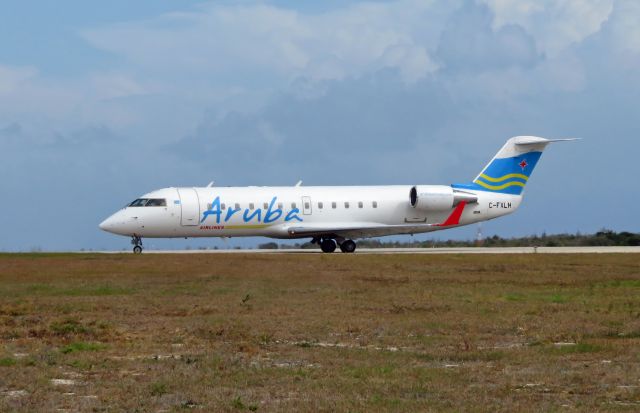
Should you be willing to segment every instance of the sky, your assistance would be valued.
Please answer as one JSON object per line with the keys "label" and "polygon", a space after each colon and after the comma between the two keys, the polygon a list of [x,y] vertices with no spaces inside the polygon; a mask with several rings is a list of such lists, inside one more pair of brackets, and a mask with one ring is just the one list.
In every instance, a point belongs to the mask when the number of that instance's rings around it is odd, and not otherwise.
{"label": "sky", "polygon": [[[578,137],[580,141],[553,145],[547,149],[527,186],[524,203],[515,214],[482,224],[483,234],[507,237],[559,232],[594,232],[603,228],[640,232],[637,160],[640,151],[640,2],[633,0],[535,0],[261,1],[117,0],[96,3],[79,0],[47,0],[36,3],[9,0],[3,3],[0,23],[0,251],[104,249],[129,248],[128,239],[99,231],[97,225],[110,214],[147,191],[170,186],[203,186],[213,180],[220,186],[292,185],[301,179],[307,185],[446,184],[471,181],[509,136],[534,135],[551,138]],[[267,239],[148,240],[147,247],[163,248],[252,246]],[[415,238],[475,238],[476,225]]]}

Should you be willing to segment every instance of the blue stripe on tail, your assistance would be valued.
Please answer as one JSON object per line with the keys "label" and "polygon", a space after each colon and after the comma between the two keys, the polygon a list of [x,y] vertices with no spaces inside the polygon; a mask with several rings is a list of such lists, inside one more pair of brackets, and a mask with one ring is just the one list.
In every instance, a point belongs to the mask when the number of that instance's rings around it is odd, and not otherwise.
{"label": "blue stripe on tail", "polygon": [[494,159],[472,183],[464,184],[455,184],[451,186],[455,188],[486,191],[518,195],[522,193],[524,187],[537,163],[541,156],[542,152],[529,152],[515,157]]}

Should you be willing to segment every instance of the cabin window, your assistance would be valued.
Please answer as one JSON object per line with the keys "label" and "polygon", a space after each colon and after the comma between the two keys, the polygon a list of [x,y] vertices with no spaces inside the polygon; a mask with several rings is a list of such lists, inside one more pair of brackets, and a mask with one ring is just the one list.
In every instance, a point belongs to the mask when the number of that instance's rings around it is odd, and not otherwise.
{"label": "cabin window", "polygon": [[377,201],[372,201],[372,206],[373,208],[377,208],[378,206],[378,205]]}
{"label": "cabin window", "polygon": [[304,205],[304,207],[307,211],[310,207],[310,203],[309,202],[305,202]]}
{"label": "cabin window", "polygon": [[323,207],[323,202],[318,202],[318,209],[322,209]]}
{"label": "cabin window", "polygon": [[283,208],[283,203],[278,203],[277,205],[278,209],[282,210]]}
{"label": "cabin window", "polygon": [[268,203],[265,202],[263,205],[263,207],[265,210],[268,209]]}
{"label": "cabin window", "polygon": [[363,208],[363,202],[361,201],[359,202],[358,203],[358,208]]}
{"label": "cabin window", "polygon": [[336,202],[332,202],[332,208],[335,209],[337,208],[337,204]]}
{"label": "cabin window", "polygon": [[296,204],[297,203],[293,202],[291,204],[291,209],[296,209]]}
{"label": "cabin window", "polygon": [[344,205],[345,209],[348,209],[349,207],[349,202],[345,202]]}
{"label": "cabin window", "polygon": [[255,208],[254,203],[249,203],[249,209],[252,210]]}
{"label": "cabin window", "polygon": [[238,210],[240,209],[240,205],[239,203],[235,203],[234,205],[234,209]]}
{"label": "cabin window", "polygon": [[221,204],[221,209],[224,210],[226,209],[226,204],[224,203]]}

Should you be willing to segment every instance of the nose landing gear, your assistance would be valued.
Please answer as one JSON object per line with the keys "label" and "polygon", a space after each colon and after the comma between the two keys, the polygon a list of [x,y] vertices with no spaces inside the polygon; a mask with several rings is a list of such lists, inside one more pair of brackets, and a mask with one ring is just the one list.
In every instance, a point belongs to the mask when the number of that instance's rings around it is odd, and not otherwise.
{"label": "nose landing gear", "polygon": [[143,249],[142,244],[142,239],[141,237],[137,235],[133,235],[132,237],[131,244],[134,245],[133,249],[133,253],[135,254],[139,254],[141,253]]}

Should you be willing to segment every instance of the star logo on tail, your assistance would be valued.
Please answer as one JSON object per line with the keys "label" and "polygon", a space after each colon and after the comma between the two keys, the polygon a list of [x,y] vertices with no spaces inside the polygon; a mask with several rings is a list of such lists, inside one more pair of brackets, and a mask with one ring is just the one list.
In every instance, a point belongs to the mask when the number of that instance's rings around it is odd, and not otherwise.
{"label": "star logo on tail", "polygon": [[519,164],[519,165],[523,171],[524,171],[524,170],[528,165],[527,161],[524,158]]}

